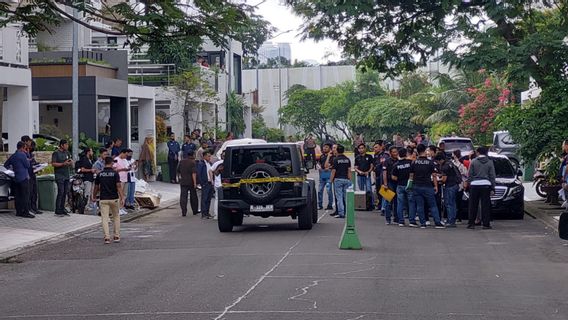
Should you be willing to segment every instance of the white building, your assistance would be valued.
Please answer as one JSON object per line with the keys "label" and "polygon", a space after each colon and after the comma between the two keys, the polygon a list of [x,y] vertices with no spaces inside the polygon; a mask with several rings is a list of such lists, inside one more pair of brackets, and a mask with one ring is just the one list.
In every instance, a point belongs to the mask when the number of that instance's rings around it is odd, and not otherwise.
{"label": "white building", "polygon": [[10,25],[0,30],[0,103],[3,145],[1,149],[5,149],[7,143],[9,152],[15,151],[17,141],[24,135],[31,135],[38,132],[37,113],[37,107],[32,104],[31,79],[31,72],[28,66],[28,40],[22,32],[20,27],[16,25]]}
{"label": "white building", "polygon": [[268,59],[274,59],[280,56],[286,59],[291,63],[291,48],[289,43],[278,43],[266,42],[258,49],[259,63],[266,63]]}

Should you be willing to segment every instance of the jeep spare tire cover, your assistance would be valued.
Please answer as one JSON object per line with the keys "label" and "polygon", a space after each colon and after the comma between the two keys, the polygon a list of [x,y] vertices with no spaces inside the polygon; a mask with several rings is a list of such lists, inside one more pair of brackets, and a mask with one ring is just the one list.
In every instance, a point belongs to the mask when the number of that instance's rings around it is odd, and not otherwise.
{"label": "jeep spare tire cover", "polygon": [[[272,202],[279,194],[281,186],[281,182],[268,182],[264,183],[242,184],[240,188],[243,195],[251,204],[272,204]],[[242,175],[242,179],[259,179],[279,177],[278,171],[273,167],[267,164],[262,163],[253,164],[245,169]]]}

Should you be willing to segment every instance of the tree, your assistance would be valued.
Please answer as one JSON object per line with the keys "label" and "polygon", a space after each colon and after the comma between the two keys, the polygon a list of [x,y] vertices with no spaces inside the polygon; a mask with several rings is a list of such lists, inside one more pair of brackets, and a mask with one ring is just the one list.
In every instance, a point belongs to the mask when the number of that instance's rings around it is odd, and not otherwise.
{"label": "tree", "polygon": [[553,152],[557,155],[561,154],[560,146],[563,140],[568,139],[568,128],[565,123],[568,118],[568,105],[566,102],[566,98],[568,91],[568,79],[559,80],[542,92],[540,96],[524,105],[514,104],[506,106],[497,117],[498,128],[508,130],[514,140],[520,146],[519,153],[523,159],[530,160],[537,159],[540,154],[549,154]]}
{"label": "tree", "polygon": [[[216,1],[155,0],[121,1],[111,6],[104,1],[97,2],[74,0],[30,0],[19,2],[17,6],[6,2],[0,2],[0,27],[16,22],[22,23],[24,31],[32,37],[41,31],[49,31],[65,19],[70,19],[92,30],[112,35],[125,35],[128,39],[128,45],[136,52],[144,43],[157,50],[170,46],[184,49],[187,44],[196,45],[195,50],[207,38],[217,45],[227,46],[229,39],[234,39],[242,42],[246,53],[253,54],[274,30],[269,23],[255,13],[256,6],[224,0]],[[78,9],[84,18],[74,18],[72,14],[66,11],[64,5]],[[90,21],[99,21],[111,26],[107,29],[91,24]]]}
{"label": "tree", "polygon": [[301,130],[305,133],[315,133],[321,140],[328,134],[327,127],[327,121],[321,112],[321,107],[326,97],[318,90],[312,90],[300,85],[293,85],[286,93],[288,100],[288,104],[279,109],[280,120],[282,124],[289,124]]}
{"label": "tree", "polygon": [[563,41],[568,31],[568,1],[563,0],[549,1],[519,0],[515,1],[447,0],[422,1],[310,0],[285,0],[295,13],[303,18],[304,23],[302,27],[303,37],[318,40],[327,38],[337,41],[346,55],[359,61],[360,66],[385,72],[389,75],[398,75],[405,71],[411,71],[440,56],[442,62],[473,70],[483,67],[492,70],[510,72],[511,79],[524,85],[528,84],[528,77],[532,76],[541,87],[553,84],[547,81],[546,75],[553,73],[560,76],[568,59],[568,48]]}
{"label": "tree", "polygon": [[474,140],[477,144],[486,145],[491,143],[495,126],[495,119],[498,113],[508,105],[514,102],[511,90],[511,84],[507,82],[507,78],[497,75],[488,74],[486,79],[483,84],[467,89],[468,94],[472,97],[472,101],[462,106],[459,111],[459,123],[461,130]]}
{"label": "tree", "polygon": [[350,109],[348,116],[347,121],[352,130],[363,133],[365,137],[373,139],[382,138],[383,135],[391,135],[397,133],[409,133],[414,132],[415,128],[411,121],[411,117],[416,106],[408,101],[394,97],[384,96],[380,96],[363,100],[359,102]]}
{"label": "tree", "polygon": [[237,94],[233,91],[228,95],[227,104],[227,110],[229,118],[229,131],[233,133],[236,137],[243,136],[246,127],[245,118],[248,112],[244,101],[242,97]]}
{"label": "tree", "polygon": [[176,94],[183,102],[183,109],[173,113],[168,117],[177,116],[182,116],[187,129],[197,127],[200,121],[199,116],[203,107],[203,102],[209,103],[215,101],[217,94],[215,90],[210,85],[205,76],[205,71],[201,70],[201,68],[190,66],[188,70],[181,73],[174,78],[174,89]]}

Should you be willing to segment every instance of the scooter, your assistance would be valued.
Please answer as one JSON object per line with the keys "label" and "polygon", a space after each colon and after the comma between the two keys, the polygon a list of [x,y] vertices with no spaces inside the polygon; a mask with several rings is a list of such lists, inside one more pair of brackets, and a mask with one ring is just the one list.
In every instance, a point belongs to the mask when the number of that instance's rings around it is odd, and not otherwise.
{"label": "scooter", "polygon": [[86,206],[88,202],[85,192],[85,184],[83,180],[83,176],[80,174],[76,174],[70,178],[71,190],[70,203],[71,201],[71,209],[73,213],[77,212],[80,214],[84,214]]}
{"label": "scooter", "polygon": [[542,188],[545,184],[546,177],[544,173],[544,170],[540,169],[536,169],[534,174],[533,177],[533,188],[534,186],[536,193],[541,197],[546,199],[547,195]]}

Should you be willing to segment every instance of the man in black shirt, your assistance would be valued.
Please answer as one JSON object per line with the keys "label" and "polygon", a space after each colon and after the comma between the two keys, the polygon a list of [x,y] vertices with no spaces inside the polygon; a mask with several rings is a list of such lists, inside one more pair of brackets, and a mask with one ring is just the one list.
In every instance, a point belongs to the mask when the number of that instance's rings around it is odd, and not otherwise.
{"label": "man in black shirt", "polygon": [[98,173],[95,182],[94,190],[92,196],[92,200],[94,203],[100,190],[100,207],[104,237],[104,244],[110,244],[109,220],[110,221],[109,215],[112,213],[114,230],[114,242],[120,242],[120,217],[119,210],[124,204],[125,199],[120,180],[119,173],[113,169],[114,161],[112,157],[105,157],[105,166],[102,172]]}
{"label": "man in black shirt", "polygon": [[332,144],[323,144],[322,153],[319,160],[319,174],[320,178],[319,181],[318,202],[318,206],[319,210],[323,210],[323,202],[324,192],[327,188],[328,197],[328,201],[327,210],[332,210],[333,196],[331,188],[331,184],[330,180],[331,174],[331,165],[330,161]]}
{"label": "man in black shirt", "polygon": [[[383,199],[379,192],[381,184],[382,186],[383,175],[382,170],[383,166],[383,162],[388,158],[388,153],[385,152],[384,149],[385,148],[383,140],[377,140],[373,146],[374,155],[373,157],[374,161],[375,179],[376,190],[377,200],[377,207],[379,211],[383,210]],[[384,213],[381,214],[384,215]]]}
{"label": "man in black shirt", "polygon": [[372,189],[371,173],[373,172],[374,168],[374,160],[372,156],[367,153],[367,148],[365,144],[361,144],[357,147],[359,154],[355,158],[355,170],[357,173],[357,183],[360,191],[365,191],[370,193],[371,199],[371,204],[374,204]]}
{"label": "man in black shirt", "polygon": [[444,229],[444,225],[441,222],[436,202],[435,194],[438,192],[438,184],[436,174],[436,167],[433,161],[427,158],[426,153],[426,147],[420,144],[416,147],[419,155],[417,159],[411,167],[411,171],[410,178],[413,182],[413,193],[417,208],[417,212],[419,216],[422,228],[426,228],[426,220],[424,215],[425,207],[425,203],[428,207],[431,214],[434,218],[436,228]]}
{"label": "man in black shirt", "polygon": [[441,167],[441,182],[444,186],[443,193],[443,198],[447,216],[447,222],[446,227],[452,228],[456,227],[457,204],[456,200],[459,189],[459,184],[461,180],[461,174],[458,169],[451,160],[447,159],[443,151],[439,151],[435,158]]}
{"label": "man in black shirt", "polygon": [[[392,172],[395,164],[398,160],[398,149],[393,146],[389,148],[389,153],[390,157],[385,159],[382,170],[383,176],[383,181],[382,185],[387,188],[395,192],[397,188],[396,182],[392,178]],[[397,200],[395,196],[391,202],[385,201],[385,212],[386,224],[389,225],[391,224],[391,219],[392,213],[397,213]],[[395,215],[394,219],[396,224],[398,222],[398,217],[399,216]]]}
{"label": "man in black shirt", "polygon": [[412,162],[413,161],[407,158],[407,150],[404,148],[399,148],[399,161],[395,163],[392,173],[392,180],[396,181],[397,185],[396,191],[397,195],[397,214],[399,226],[404,227],[404,208],[407,208],[409,216],[409,227],[418,227],[415,220],[416,214],[416,204],[411,190],[407,190],[407,186],[411,171]]}
{"label": "man in black shirt", "polygon": [[337,218],[345,218],[345,205],[346,193],[347,189],[351,186],[351,180],[349,179],[351,172],[351,160],[344,155],[345,148],[341,145],[337,145],[337,155],[334,159],[333,163],[333,167],[331,175],[331,181],[334,185],[337,202]]}
{"label": "man in black shirt", "polygon": [[84,183],[85,189],[85,196],[90,200],[93,187],[95,169],[93,169],[93,159],[94,153],[91,148],[88,147],[84,149],[83,153],[80,157],[79,161],[75,163],[75,168],[78,173],[82,174],[82,179]]}

